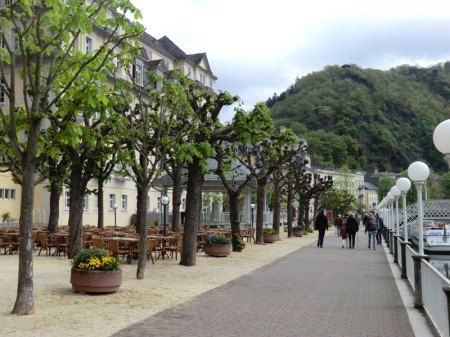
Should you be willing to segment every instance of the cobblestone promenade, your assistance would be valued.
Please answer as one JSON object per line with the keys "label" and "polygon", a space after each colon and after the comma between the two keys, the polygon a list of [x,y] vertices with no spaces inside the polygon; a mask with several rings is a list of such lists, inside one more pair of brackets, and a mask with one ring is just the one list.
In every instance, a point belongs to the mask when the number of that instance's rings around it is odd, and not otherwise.
{"label": "cobblestone promenade", "polygon": [[[326,236],[323,249],[310,245],[249,274],[243,276],[221,287],[197,297],[193,301],[170,310],[165,311],[118,332],[114,337],[140,337],[147,336],[164,337],[168,336],[191,337],[209,336],[213,337],[262,337],[266,336],[287,337],[301,336],[310,337],[318,336],[322,337],[411,337],[415,336],[391,270],[385,251],[379,244],[376,250],[368,249],[365,235],[360,231],[358,235],[359,247],[351,250],[341,248],[341,240],[334,234]],[[415,337],[422,337],[419,333]]]}

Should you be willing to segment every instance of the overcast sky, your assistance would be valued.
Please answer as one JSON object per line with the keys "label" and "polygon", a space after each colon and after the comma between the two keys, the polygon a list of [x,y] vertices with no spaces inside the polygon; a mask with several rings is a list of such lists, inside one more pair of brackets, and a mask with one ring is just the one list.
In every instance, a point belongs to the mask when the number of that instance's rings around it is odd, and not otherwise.
{"label": "overcast sky", "polygon": [[[260,101],[264,101],[275,93],[281,93],[299,77],[321,70],[328,65],[356,64],[364,68],[387,69],[404,64],[426,66],[450,60],[450,0],[339,0],[319,0],[311,1],[289,0],[168,0],[161,1],[144,0],[131,0],[142,12],[147,32],[156,38],[166,35],[188,54],[206,52],[213,72],[218,78],[216,85],[217,90],[224,90],[241,97],[247,109]],[[232,119],[232,109],[223,113],[222,120]]]}

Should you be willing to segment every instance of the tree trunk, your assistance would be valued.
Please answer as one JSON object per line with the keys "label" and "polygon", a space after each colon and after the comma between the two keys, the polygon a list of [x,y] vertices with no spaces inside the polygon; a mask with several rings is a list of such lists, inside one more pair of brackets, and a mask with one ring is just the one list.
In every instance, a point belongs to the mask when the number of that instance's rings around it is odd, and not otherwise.
{"label": "tree trunk", "polygon": [[70,175],[71,188],[70,190],[69,217],[68,221],[70,237],[69,239],[68,258],[72,258],[83,249],[82,226],[84,194],[85,194],[87,183],[90,178],[89,172],[85,171],[83,176],[83,169],[78,157],[77,156],[73,156]]}
{"label": "tree trunk", "polygon": [[232,192],[228,191],[229,202],[230,212],[230,219],[232,234],[232,238],[234,234],[240,235],[240,225],[239,216],[240,212],[239,207],[239,199],[240,193],[238,192]]}
{"label": "tree trunk", "polygon": [[172,200],[172,230],[177,233],[178,233],[180,226],[180,211],[182,191],[182,185],[181,187],[182,177],[182,165],[178,165],[175,170],[174,175],[173,189]]}
{"label": "tree trunk", "polygon": [[274,172],[274,181],[273,185],[274,195],[274,199],[273,220],[273,227],[275,230],[277,234],[277,239],[280,240],[280,191],[279,180],[279,176],[278,172]]}
{"label": "tree trunk", "polygon": [[259,179],[257,183],[257,199],[256,204],[257,202],[256,223],[256,244],[264,244],[263,239],[264,212],[264,208],[266,179]]}
{"label": "tree trunk", "polygon": [[97,195],[98,205],[97,204],[98,212],[98,220],[97,227],[100,228],[104,228],[104,192],[103,188],[104,184],[104,180],[100,178],[98,178],[98,191]]}
{"label": "tree trunk", "polygon": [[191,266],[196,265],[197,241],[198,225],[200,220],[201,204],[201,198],[203,179],[202,171],[199,159],[194,158],[192,162],[188,167],[188,173],[187,194],[186,198],[187,202],[186,207],[186,214],[183,239],[183,248],[180,260],[180,265]]}
{"label": "tree trunk", "polygon": [[31,147],[26,154],[22,169],[23,175],[21,202],[19,225],[20,229],[19,254],[18,284],[16,301],[12,313],[22,315],[26,315],[34,313],[33,280],[33,254],[32,231],[34,196],[34,191],[35,161],[31,158],[35,153]]}
{"label": "tree trunk", "polygon": [[288,238],[291,238],[292,236],[292,232],[293,214],[292,205],[293,193],[291,184],[289,184],[287,190],[287,224],[288,234]]}
{"label": "tree trunk", "polygon": [[48,230],[51,234],[52,233],[56,232],[58,225],[59,220],[59,216],[60,206],[59,208],[60,199],[62,192],[62,182],[58,181],[59,182],[52,182],[50,188],[50,208],[49,217]]}
{"label": "tree trunk", "polygon": [[136,226],[139,233],[139,255],[137,271],[136,275],[137,279],[144,279],[145,270],[147,263],[147,229],[146,222],[147,212],[147,202],[148,188],[140,185],[142,184],[137,184],[137,211]]}

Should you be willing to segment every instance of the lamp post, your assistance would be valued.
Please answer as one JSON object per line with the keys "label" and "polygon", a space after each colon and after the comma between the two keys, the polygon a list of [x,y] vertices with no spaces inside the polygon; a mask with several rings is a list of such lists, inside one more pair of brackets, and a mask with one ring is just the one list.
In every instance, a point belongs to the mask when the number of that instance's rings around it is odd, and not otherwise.
{"label": "lamp post", "polygon": [[402,198],[403,208],[403,225],[404,233],[403,231],[404,237],[404,242],[408,242],[407,218],[406,207],[406,195],[409,190],[411,186],[411,182],[408,178],[404,177],[402,177],[397,180],[396,185],[399,190],[400,190]]}
{"label": "lamp post", "polygon": [[395,224],[394,245],[394,263],[398,263],[398,246],[399,224],[399,209],[398,200],[401,193],[399,189],[394,185],[393,187],[392,185],[390,192],[391,192],[395,202]]}
{"label": "lamp post", "polygon": [[406,253],[406,245],[409,245],[408,238],[407,215],[406,210],[406,195],[411,186],[411,183],[409,179],[404,177],[400,177],[396,182],[396,186],[400,191],[402,196],[403,212],[403,228],[404,240],[401,244],[401,249],[402,267],[401,278],[406,279],[407,277]]}
{"label": "lamp post", "polygon": [[166,196],[162,196],[161,199],[161,203],[163,206],[163,236],[166,237],[167,235],[167,225],[166,220],[167,210],[167,206],[169,202],[169,198]]}
{"label": "lamp post", "polygon": [[423,238],[423,216],[422,193],[423,187],[429,175],[429,170],[428,166],[424,162],[416,161],[408,166],[408,174],[409,178],[413,181],[416,187],[417,193],[418,224],[419,228],[419,254],[413,256],[414,264],[415,286],[415,291],[414,308],[423,308],[422,285],[421,260],[423,259],[427,260],[429,258],[424,255]]}
{"label": "lamp post", "polygon": [[254,210],[256,206],[256,205],[252,203],[250,206],[251,212],[251,228],[253,228],[254,218]]}
{"label": "lamp post", "polygon": [[448,119],[440,123],[435,129],[433,135],[433,140],[434,144],[438,151],[439,151],[444,154],[444,157],[447,161],[450,167],[450,119]]}
{"label": "lamp post", "polygon": [[408,167],[408,174],[409,178],[413,181],[416,187],[417,193],[418,222],[419,230],[419,255],[424,255],[423,238],[423,214],[422,193],[423,187],[430,173],[429,168],[424,162],[417,161],[413,163]]}
{"label": "lamp post", "polygon": [[114,213],[114,220],[115,226],[113,227],[117,228],[117,216],[116,216],[118,205],[116,204],[113,205]]}
{"label": "lamp post", "polygon": [[161,203],[163,206],[163,242],[162,240],[163,245],[161,255],[164,260],[166,243],[167,231],[167,224],[166,220],[167,210],[167,206],[169,202],[169,198],[166,196],[162,196],[161,199]]}
{"label": "lamp post", "polygon": [[393,185],[395,186],[392,186],[390,192],[391,192],[395,202],[395,234],[399,235],[399,208],[398,201],[400,194],[401,196],[401,191],[399,190],[397,186]]}

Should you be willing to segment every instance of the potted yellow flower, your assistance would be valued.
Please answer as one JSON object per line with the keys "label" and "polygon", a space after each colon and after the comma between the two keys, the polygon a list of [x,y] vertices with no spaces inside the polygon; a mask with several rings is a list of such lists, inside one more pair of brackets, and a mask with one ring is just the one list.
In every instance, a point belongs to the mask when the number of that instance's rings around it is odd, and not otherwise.
{"label": "potted yellow flower", "polygon": [[111,252],[101,249],[94,248],[96,247],[83,250],[74,257],[72,262],[71,277],[70,281],[75,292],[84,293],[105,293],[116,292],[120,287],[122,280],[122,271],[119,267],[120,263],[116,257],[112,256]]}

